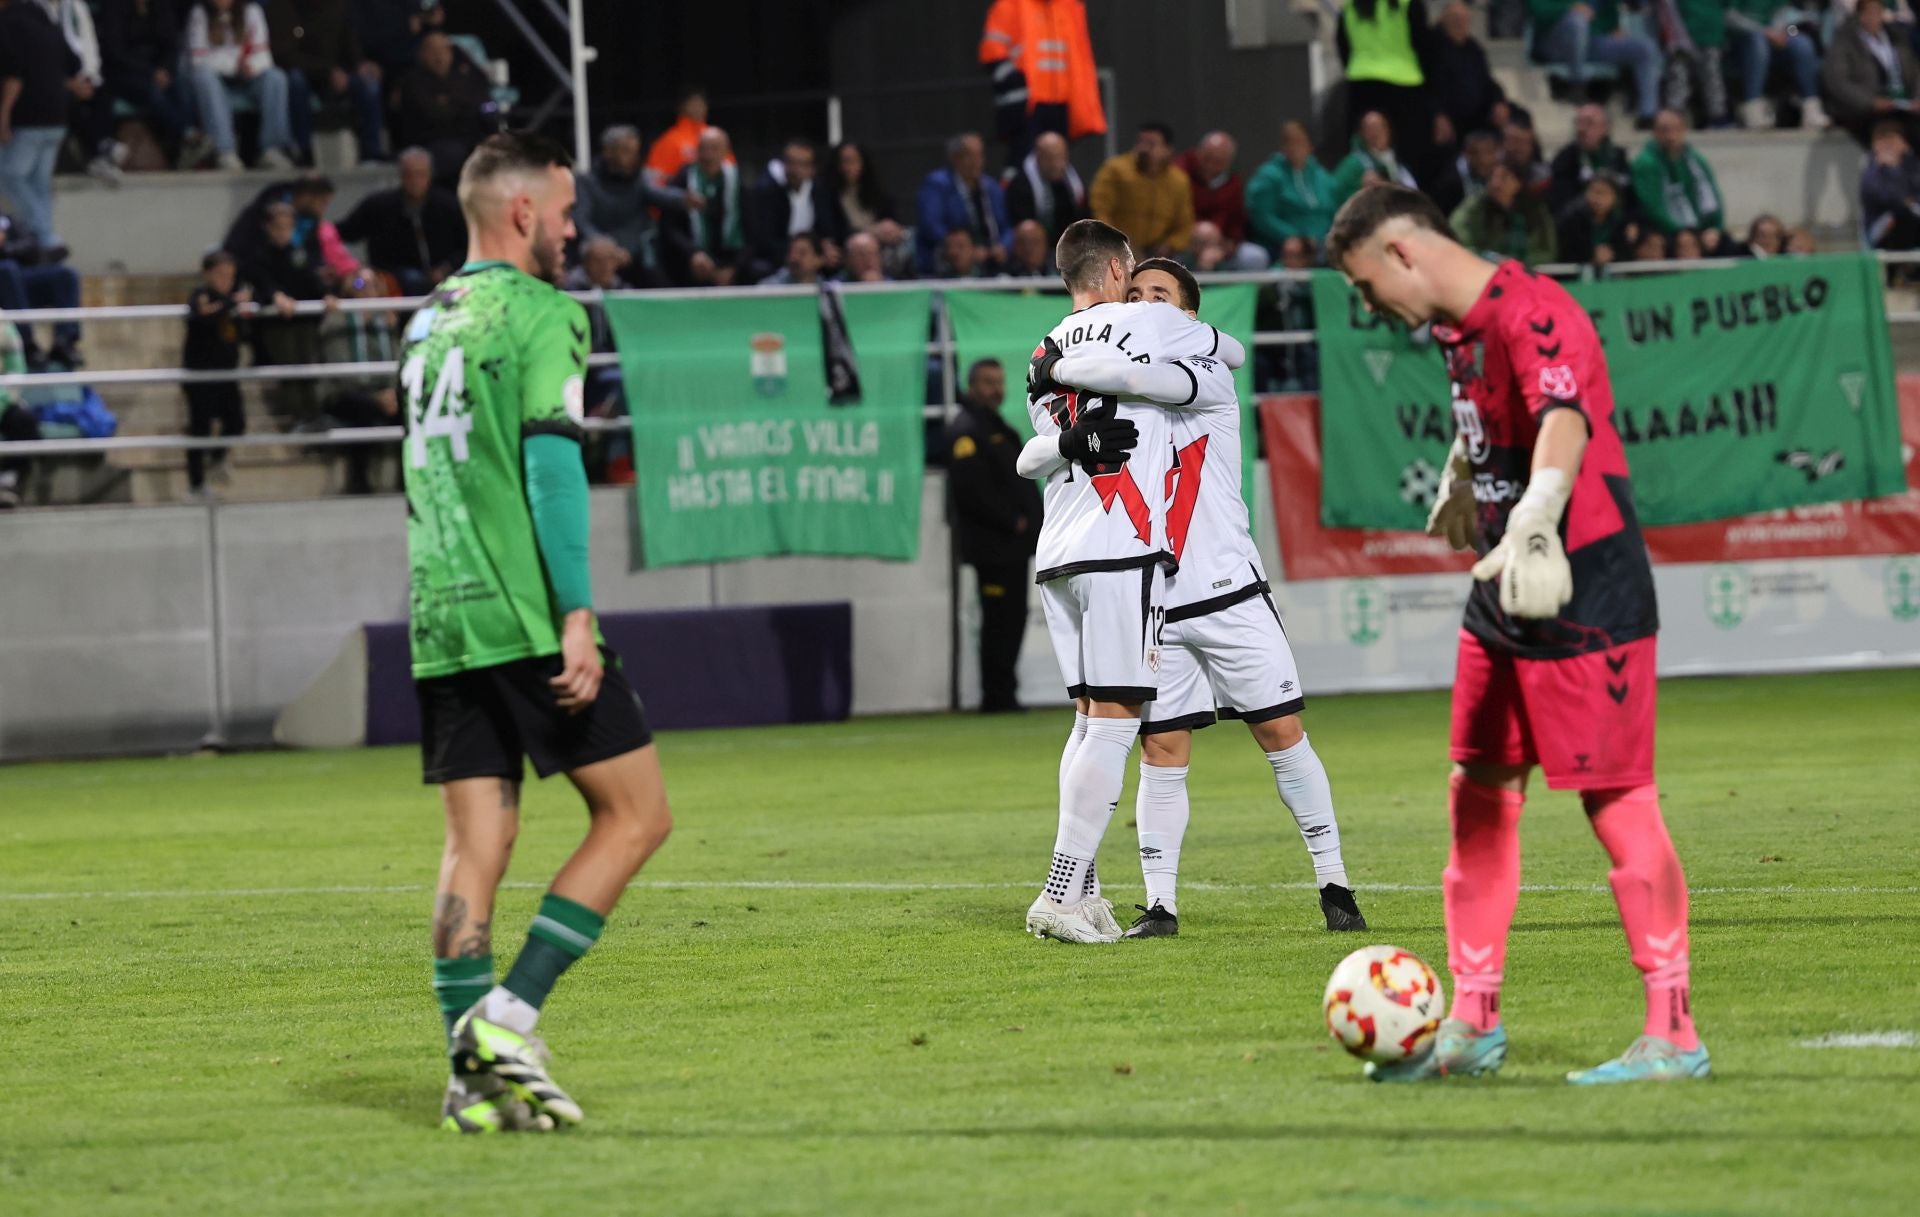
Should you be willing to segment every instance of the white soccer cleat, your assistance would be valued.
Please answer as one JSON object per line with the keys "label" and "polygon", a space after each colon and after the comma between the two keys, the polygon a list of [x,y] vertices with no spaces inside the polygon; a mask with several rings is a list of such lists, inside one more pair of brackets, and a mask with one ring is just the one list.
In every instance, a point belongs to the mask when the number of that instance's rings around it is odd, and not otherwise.
{"label": "white soccer cleat", "polygon": [[1027,915],[1026,929],[1037,938],[1048,938],[1067,943],[1112,943],[1120,941],[1121,932],[1113,916],[1110,902],[1095,898],[1084,899],[1072,905],[1060,906],[1043,894],[1036,898]]}
{"label": "white soccer cleat", "polygon": [[1124,936],[1124,929],[1118,921],[1113,911],[1113,905],[1111,901],[1096,896],[1083,899],[1080,906],[1103,931],[1109,933],[1115,941]]}

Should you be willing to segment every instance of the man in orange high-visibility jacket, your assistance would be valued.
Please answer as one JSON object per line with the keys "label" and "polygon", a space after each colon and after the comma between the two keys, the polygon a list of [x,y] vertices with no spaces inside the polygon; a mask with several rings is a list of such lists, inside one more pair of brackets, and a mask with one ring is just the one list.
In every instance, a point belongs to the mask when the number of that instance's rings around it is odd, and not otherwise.
{"label": "man in orange high-visibility jacket", "polygon": [[[661,187],[685,166],[695,160],[699,138],[708,127],[708,104],[704,90],[695,88],[683,94],[678,108],[676,121],[654,141],[645,163],[646,175],[653,186]],[[733,157],[729,155],[726,163],[733,164]]]}
{"label": "man in orange high-visibility jacket", "polygon": [[989,69],[993,80],[997,131],[1008,148],[1008,165],[1019,165],[1040,133],[1055,131],[1070,139],[1106,133],[1107,128],[1083,0],[995,0],[987,15],[979,51],[979,61]]}

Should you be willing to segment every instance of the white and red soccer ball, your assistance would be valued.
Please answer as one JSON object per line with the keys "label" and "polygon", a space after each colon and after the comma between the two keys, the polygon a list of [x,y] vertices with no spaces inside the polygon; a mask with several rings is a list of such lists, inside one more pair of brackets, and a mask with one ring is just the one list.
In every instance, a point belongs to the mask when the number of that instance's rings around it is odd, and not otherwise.
{"label": "white and red soccer ball", "polygon": [[1419,1055],[1427,1049],[1444,1015],[1444,996],[1440,981],[1433,969],[1415,954],[1390,945],[1372,945],[1353,952],[1338,963],[1327,985],[1322,1009],[1329,1032],[1348,1052],[1361,1059],[1384,1064]]}

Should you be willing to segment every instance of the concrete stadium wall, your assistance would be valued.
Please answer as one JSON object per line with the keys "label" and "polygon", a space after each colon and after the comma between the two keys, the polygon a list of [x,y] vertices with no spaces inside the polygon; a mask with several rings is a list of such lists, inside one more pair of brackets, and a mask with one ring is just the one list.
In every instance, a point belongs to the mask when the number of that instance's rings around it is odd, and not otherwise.
{"label": "concrete stadium wall", "polygon": [[[404,619],[407,609],[405,509],[397,496],[213,507],[93,508],[22,513],[7,522],[6,560],[0,575],[0,759],[192,747],[213,729],[216,680],[225,713],[221,731],[233,743],[263,742],[275,715],[320,673],[356,624]],[[629,491],[596,489],[593,504],[595,597],[606,611],[849,600],[854,610],[854,712],[862,714],[945,709],[949,700],[950,559],[941,477],[933,474],[923,484],[920,558],[912,563],[790,557],[638,573],[627,570]],[[210,591],[210,562],[218,552],[218,595]],[[221,644],[215,665],[215,615]]]}
{"label": "concrete stadium wall", "polygon": [[[293,175],[267,172],[229,173],[166,173],[131,174],[123,186],[114,188],[80,175],[63,175],[54,180],[54,215],[56,229],[71,248],[71,264],[81,275],[198,273],[199,259],[206,250],[220,245],[232,220],[265,186]],[[366,195],[398,181],[390,166],[329,171],[337,191],[330,213],[336,219],[343,217]]]}

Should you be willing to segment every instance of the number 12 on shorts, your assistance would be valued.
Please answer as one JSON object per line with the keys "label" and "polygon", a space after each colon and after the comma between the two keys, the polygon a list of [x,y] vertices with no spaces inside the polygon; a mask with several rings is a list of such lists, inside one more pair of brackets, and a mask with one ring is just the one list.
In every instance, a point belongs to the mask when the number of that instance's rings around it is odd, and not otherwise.
{"label": "number 12 on shorts", "polygon": [[473,424],[464,393],[464,357],[462,348],[457,346],[447,352],[435,381],[431,395],[425,401],[425,355],[414,355],[402,368],[401,377],[407,400],[409,431],[409,460],[414,469],[427,465],[427,439],[438,436],[447,438],[451,443],[453,459],[461,463],[468,459],[467,437]]}

